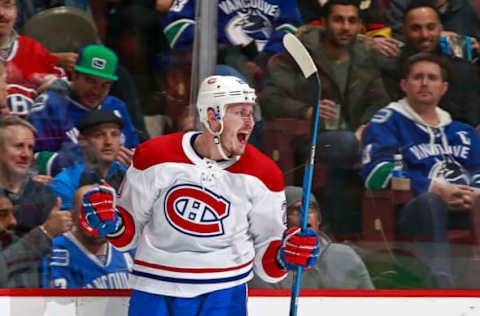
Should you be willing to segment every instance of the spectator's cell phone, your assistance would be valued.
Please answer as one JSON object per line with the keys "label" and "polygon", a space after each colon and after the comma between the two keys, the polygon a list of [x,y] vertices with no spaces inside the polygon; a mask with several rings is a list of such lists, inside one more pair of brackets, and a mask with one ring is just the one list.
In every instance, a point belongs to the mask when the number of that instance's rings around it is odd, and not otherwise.
{"label": "spectator's cell phone", "polygon": [[472,49],[472,42],[470,36],[462,36],[458,35],[456,36],[446,36],[440,37],[440,45],[443,53],[452,57],[458,59],[471,63],[475,63],[478,59],[477,52]]}

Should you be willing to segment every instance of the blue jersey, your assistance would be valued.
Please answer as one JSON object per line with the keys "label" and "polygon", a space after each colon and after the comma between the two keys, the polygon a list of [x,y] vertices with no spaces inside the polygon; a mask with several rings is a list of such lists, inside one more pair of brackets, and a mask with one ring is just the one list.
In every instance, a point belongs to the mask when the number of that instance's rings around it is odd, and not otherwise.
{"label": "blue jersey", "polygon": [[69,232],[53,239],[53,250],[51,254],[44,259],[44,268],[43,279],[44,287],[57,288],[91,288],[114,289],[124,289],[129,287],[128,281],[133,261],[129,252],[123,253],[117,250],[107,241],[106,259],[104,263],[96,256],[90,252]]}
{"label": "blue jersey", "polygon": [[437,112],[440,123],[436,126],[431,126],[425,123],[407,103],[405,98],[378,111],[373,117],[362,139],[363,146],[362,173],[367,188],[377,189],[388,188],[390,181],[394,154],[402,153],[406,177],[411,178],[411,188],[418,193],[429,191],[432,181],[442,183],[463,184],[480,187],[480,141],[475,129],[471,126],[457,121],[452,121],[448,113],[437,107]]}
{"label": "blue jersey", "polygon": [[[35,148],[35,152],[43,151],[58,152],[66,145],[72,144],[77,144],[77,138],[79,133],[75,126],[79,119],[91,110],[73,99],[70,93],[65,95],[52,91],[47,91],[37,98],[28,119],[34,126],[37,130],[37,134]],[[124,120],[125,126],[121,132],[122,145],[128,148],[134,148],[138,145],[139,141],[134,127],[125,105],[122,101],[112,96],[107,96],[101,104],[96,108],[112,112]]]}
{"label": "blue jersey", "polygon": [[[264,50],[279,53],[283,51],[282,39],[285,32],[296,33],[296,27],[302,24],[297,8],[297,0],[218,0],[218,43],[230,46],[246,46],[254,39],[258,51]],[[164,32],[171,48],[178,50],[191,50],[193,45],[195,10],[195,0],[175,0],[172,5],[166,18]]]}
{"label": "blue jersey", "polygon": [[62,201],[61,209],[66,210],[72,210],[73,197],[76,190],[80,187],[84,185],[99,183],[103,180],[117,190],[118,190],[126,170],[127,169],[117,162],[113,162],[111,168],[104,180],[93,171],[88,169],[84,162],[82,161],[68,168],[57,174],[50,184],[50,186],[54,191],[57,197],[61,197]]}

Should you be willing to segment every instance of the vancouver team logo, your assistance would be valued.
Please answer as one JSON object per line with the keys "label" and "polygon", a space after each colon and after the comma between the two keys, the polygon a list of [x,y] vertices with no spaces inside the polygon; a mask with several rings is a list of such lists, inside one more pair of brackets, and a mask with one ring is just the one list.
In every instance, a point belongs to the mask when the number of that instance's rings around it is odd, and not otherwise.
{"label": "vancouver team logo", "polygon": [[237,12],[236,16],[232,17],[225,28],[225,34],[230,42],[234,45],[247,45],[253,38],[259,46],[258,50],[261,51],[270,37],[273,31],[273,26],[269,20],[260,10],[254,9],[244,9]]}
{"label": "vancouver team logo", "polygon": [[442,160],[435,158],[436,162],[431,168],[429,172],[428,178],[436,181],[442,183],[451,183],[464,184],[469,185],[470,183],[468,173],[459,162],[457,162],[453,157],[447,156]]}
{"label": "vancouver team logo", "polygon": [[224,234],[223,220],[229,216],[230,208],[230,202],[222,196],[218,195],[207,189],[203,189],[199,186],[190,184],[180,184],[174,186],[167,192],[164,202],[164,212],[168,222],[176,230],[191,236],[202,237],[209,237],[220,236]]}

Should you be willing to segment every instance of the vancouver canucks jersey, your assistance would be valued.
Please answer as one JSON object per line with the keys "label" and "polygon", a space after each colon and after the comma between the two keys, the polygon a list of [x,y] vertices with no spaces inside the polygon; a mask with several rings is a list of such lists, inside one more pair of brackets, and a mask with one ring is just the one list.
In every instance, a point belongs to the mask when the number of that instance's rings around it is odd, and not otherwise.
{"label": "vancouver canucks jersey", "polygon": [[[283,49],[282,38],[286,31],[295,33],[296,27],[302,24],[297,8],[297,0],[218,0],[218,43],[231,46],[248,45],[253,39],[256,43],[258,51],[265,50],[280,53]],[[195,0],[174,0],[166,19],[164,32],[171,47],[178,50],[191,50],[193,45],[195,10]]]}
{"label": "vancouver canucks jersey", "polygon": [[439,108],[435,109],[441,123],[436,126],[427,125],[420,117],[408,104],[406,99],[401,99],[378,111],[373,117],[362,139],[363,146],[362,173],[367,188],[379,189],[388,187],[391,176],[394,154],[402,153],[406,177],[410,178],[412,188],[418,193],[429,191],[432,182],[462,184],[480,187],[480,142],[475,129],[469,125],[456,121],[452,121],[448,113]]}
{"label": "vancouver canucks jersey", "polygon": [[[77,138],[79,133],[75,126],[79,119],[91,110],[72,98],[71,93],[68,95],[63,95],[53,91],[47,91],[38,97],[32,109],[32,113],[28,118],[37,130],[37,134],[35,147],[35,151],[46,151],[59,152],[64,144],[77,144]],[[133,148],[137,146],[139,142],[136,132],[124,103],[120,100],[112,96],[107,96],[101,104],[96,108],[112,112],[116,115],[124,120],[125,125],[121,132],[121,141],[122,145],[128,148]]]}
{"label": "vancouver canucks jersey", "polygon": [[107,241],[107,249],[104,262],[95,255],[90,252],[75,238],[71,232],[69,232],[53,239],[53,252],[44,259],[44,287],[57,288],[90,288],[113,289],[122,289],[129,288],[129,277],[132,265],[132,259],[129,252],[123,253],[117,250]]}

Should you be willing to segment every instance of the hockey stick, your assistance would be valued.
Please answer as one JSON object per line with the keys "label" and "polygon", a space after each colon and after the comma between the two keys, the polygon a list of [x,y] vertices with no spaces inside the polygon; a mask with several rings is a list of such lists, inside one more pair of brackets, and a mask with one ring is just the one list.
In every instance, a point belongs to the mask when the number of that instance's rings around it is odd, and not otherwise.
{"label": "hockey stick", "polygon": [[[283,38],[283,45],[298,65],[307,81],[316,80],[318,87],[318,100],[316,108],[312,142],[310,152],[310,156],[305,166],[304,178],[303,179],[302,202],[300,217],[301,228],[303,232],[307,226],[308,213],[312,180],[313,176],[315,151],[317,140],[317,134],[319,119],[319,113],[321,94],[321,84],[317,69],[309,53],[299,39],[294,35],[288,32]],[[303,269],[304,268],[300,267],[294,273],[292,288],[290,307],[290,316],[296,316],[297,312],[300,286]]]}

